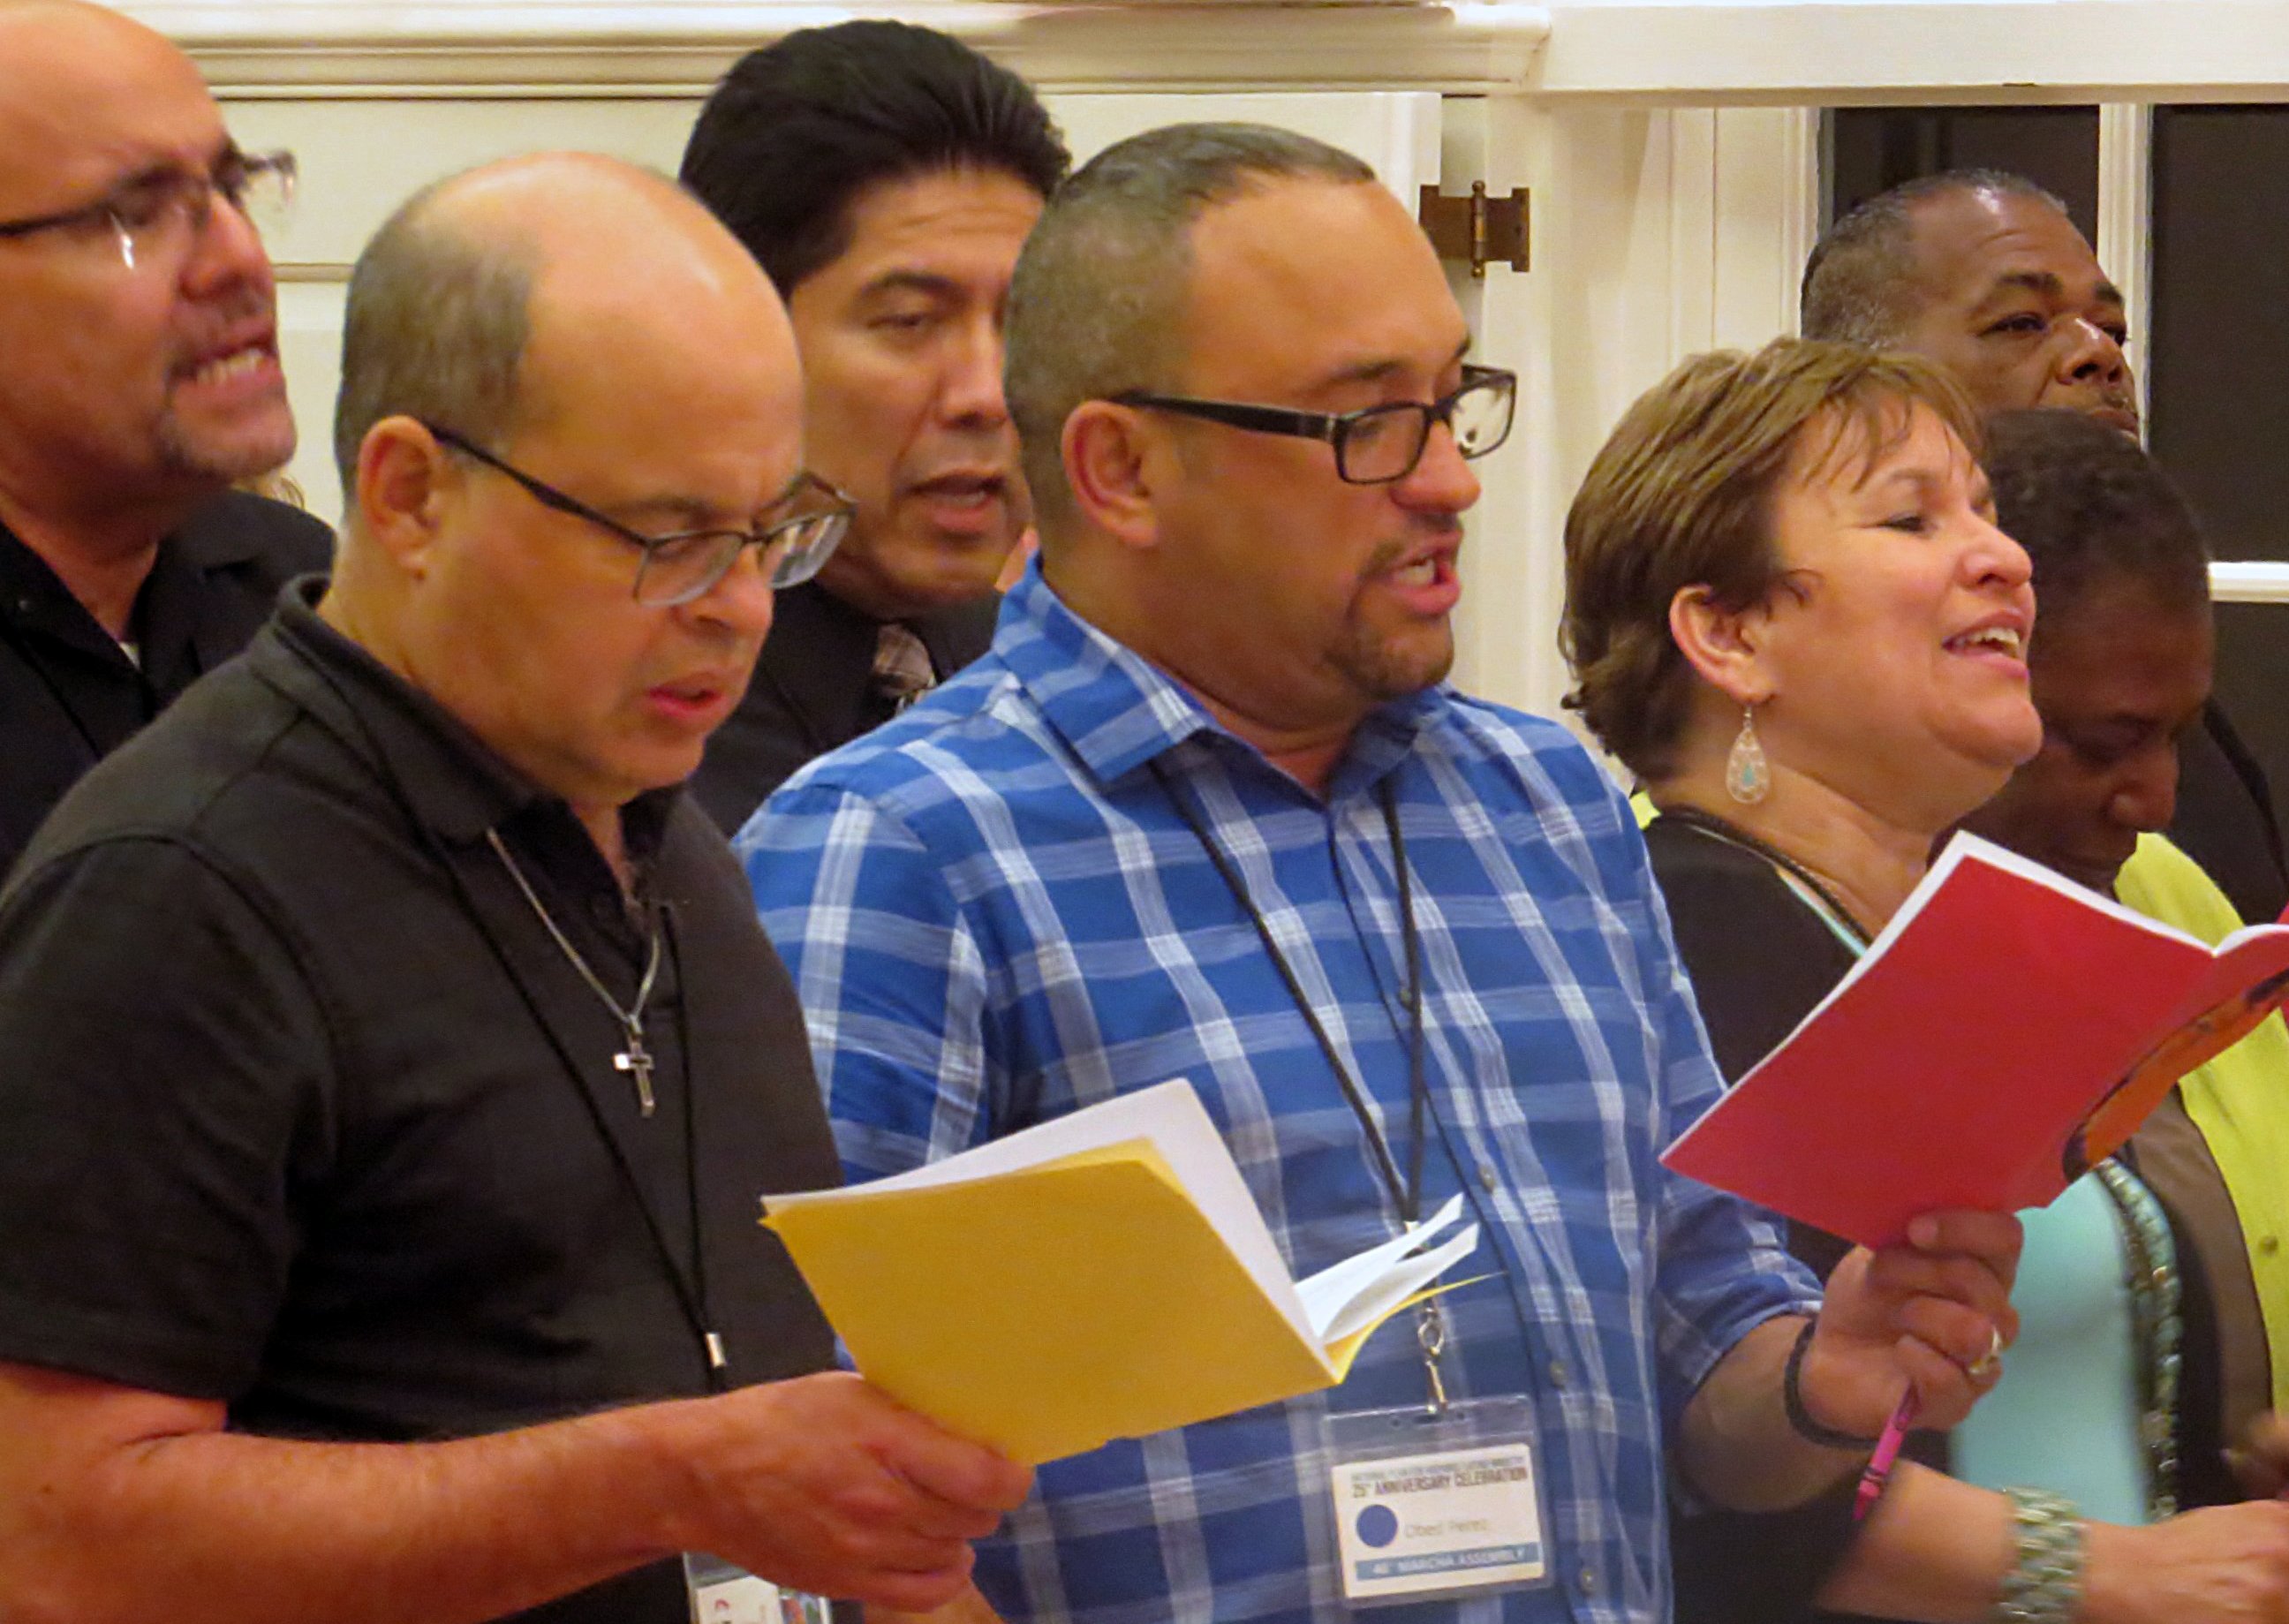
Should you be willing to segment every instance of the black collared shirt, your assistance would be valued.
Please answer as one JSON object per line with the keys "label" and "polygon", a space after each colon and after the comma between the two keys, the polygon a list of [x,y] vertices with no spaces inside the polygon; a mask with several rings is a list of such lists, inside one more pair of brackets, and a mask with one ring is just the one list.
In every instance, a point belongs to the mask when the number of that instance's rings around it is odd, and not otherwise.
{"label": "black collared shirt", "polygon": [[181,529],[164,541],[137,601],[130,631],[140,660],[132,659],[82,606],[39,555],[0,525],[0,875],[72,782],[147,723],[196,678],[236,653],[269,616],[282,585],[295,576],[326,569],[332,535],[322,522],[299,510],[250,495],[230,492],[203,506]]}
{"label": "black collared shirt", "polygon": [[[839,1175],[796,1001],[722,839],[680,791],[646,798],[628,809],[629,841],[665,941],[662,970],[645,1018],[658,1103],[649,1119],[614,1060],[626,1035],[548,935],[484,836],[497,829],[558,925],[623,1006],[634,1001],[647,932],[568,808],[530,786],[437,707],[320,621],[293,593],[242,659],[202,684],[80,782],[35,840],[0,898],[0,1356],[227,1404],[234,1428],[284,1436],[389,1441],[480,1434],[625,1402],[706,1392],[711,1381],[692,1300],[726,1342],[731,1382],[770,1380],[827,1366],[832,1336],[777,1240],[757,1224],[762,1193],[833,1184]],[[681,1575],[664,1564],[549,1617],[682,1620]]]}
{"label": "black collared shirt", "polygon": [[[869,705],[880,622],[838,599],[814,580],[778,593],[773,623],[742,705],[711,737],[701,766],[690,783],[691,793],[727,834],[735,833],[770,792],[806,762],[860,736],[888,717]],[[1001,597],[991,593],[906,622],[929,652],[936,676],[941,681],[983,654],[992,641]]]}

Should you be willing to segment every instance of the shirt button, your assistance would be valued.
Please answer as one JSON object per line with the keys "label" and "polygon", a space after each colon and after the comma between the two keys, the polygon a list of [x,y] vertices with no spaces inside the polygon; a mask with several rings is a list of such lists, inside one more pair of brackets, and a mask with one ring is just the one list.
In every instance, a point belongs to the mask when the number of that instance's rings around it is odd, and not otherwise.
{"label": "shirt button", "polygon": [[1577,1585],[1580,1591],[1584,1596],[1593,1596],[1598,1593],[1599,1584],[1597,1572],[1593,1569],[1583,1568],[1577,1577]]}
{"label": "shirt button", "polygon": [[2280,1248],[2279,1237],[2272,1235],[2261,1237],[2259,1243],[2259,1250],[2263,1255],[2270,1256],[2277,1254]]}
{"label": "shirt button", "polygon": [[1566,1362],[1561,1359],[1552,1359],[1548,1365],[1548,1378],[1553,1389],[1563,1390],[1567,1387],[1569,1378],[1569,1373]]}
{"label": "shirt button", "polygon": [[1498,1176],[1491,1163],[1480,1163],[1478,1169],[1478,1176],[1483,1189],[1490,1194],[1496,1190],[1498,1183]]}

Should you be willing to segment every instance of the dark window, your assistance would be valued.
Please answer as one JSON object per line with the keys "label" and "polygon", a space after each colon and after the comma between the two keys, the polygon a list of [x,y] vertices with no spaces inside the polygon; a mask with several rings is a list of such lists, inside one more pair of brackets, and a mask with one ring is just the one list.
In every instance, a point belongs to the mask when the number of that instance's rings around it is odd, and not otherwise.
{"label": "dark window", "polygon": [[2096,107],[1934,107],[1830,109],[1824,123],[1822,225],[1861,202],[1903,181],[1953,169],[1993,168],[2023,175],[2062,199],[2084,235],[2095,240],[2098,190],[2099,115]]}
{"label": "dark window", "polygon": [[[2218,558],[2289,560],[2289,460],[2276,447],[2289,432],[2289,107],[2238,105],[2160,107],[2154,110],[2148,439],[2150,449],[2187,490]],[[2095,107],[1923,107],[1835,108],[1824,119],[1822,221],[1898,182],[1952,168],[1992,167],[2023,174],[2062,199],[2082,233],[2095,243],[2099,115]],[[2289,779],[2289,607],[2221,604],[2218,613],[2217,696],[2277,787]]]}
{"label": "dark window", "polygon": [[[2237,106],[2157,107],[2153,124],[2149,444],[2201,513],[2214,555],[2224,560],[2289,560],[2289,462],[2280,449],[2289,427],[2289,107]],[[2222,605],[2219,611],[2217,693],[2268,772],[2279,803],[2289,772],[2289,608],[2276,605]]]}
{"label": "dark window", "polygon": [[2152,449],[2180,481],[2202,513],[2213,549],[2220,558],[2289,560],[2289,468],[2280,452],[2289,418],[2289,107],[2220,106],[2157,108],[2153,127],[2151,356],[2149,386]]}

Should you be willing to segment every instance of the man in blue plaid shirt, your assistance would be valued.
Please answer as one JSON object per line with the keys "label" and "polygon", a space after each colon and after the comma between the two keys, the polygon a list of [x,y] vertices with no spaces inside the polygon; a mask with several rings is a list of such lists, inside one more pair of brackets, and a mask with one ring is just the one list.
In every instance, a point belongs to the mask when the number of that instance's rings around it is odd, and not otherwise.
{"label": "man in blue plaid shirt", "polygon": [[1041,560],[1005,605],[992,653],[889,727],[817,762],[775,796],[738,840],[765,923],[796,977],[849,1176],[889,1174],[1127,1091],[1182,1076],[1200,1092],[1298,1277],[1366,1247],[1459,1193],[1483,1230],[1438,1312],[1384,1326],[1336,1390],[1053,1462],[977,1561],[977,1589],[1003,1617],[1103,1623],[1336,1620],[1374,1586],[1343,1543],[1402,1538],[1398,1519],[1337,1521],[1331,1488],[1352,1466],[1354,1417],[1446,1400],[1472,1442],[1529,1456],[1539,1501],[1501,1531],[1510,1577],[1385,1584],[1392,1620],[1663,1620],[1670,1606],[1663,1518],[1671,1472],[1712,1501],[1756,1509],[1803,1502],[1854,1474],[1906,1382],[1939,1425],[1964,1413],[2013,1322],[2006,1298],[2016,1227],[1977,1214],[1919,1220],[1920,1242],[1848,1265],[1825,1307],[1763,1215],[1660,1168],[1656,1154],[1719,1090],[1631,814],[1600,768],[1561,728],[1448,690],[1461,516],[1479,494],[1468,461],[1507,435],[1516,380],[1462,362],[1468,333],[1433,254],[1408,213],[1357,160],[1300,137],[1230,124],[1155,131],[1102,155],[1055,198],[1021,258],[1009,315],[1008,387],[1040,513]]}

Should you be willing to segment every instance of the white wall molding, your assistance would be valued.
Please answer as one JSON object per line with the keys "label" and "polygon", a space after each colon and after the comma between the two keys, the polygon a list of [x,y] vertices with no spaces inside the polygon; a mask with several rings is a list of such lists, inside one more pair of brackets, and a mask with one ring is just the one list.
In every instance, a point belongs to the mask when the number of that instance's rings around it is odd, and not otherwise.
{"label": "white wall molding", "polygon": [[2265,561],[2220,561],[2210,564],[2212,596],[2218,602],[2289,603],[2289,564]]}
{"label": "white wall molding", "polygon": [[[327,94],[383,97],[638,95],[684,96],[706,92],[740,53],[792,30],[849,19],[854,7],[703,0],[654,5],[565,4],[565,0],[492,0],[473,5],[373,4],[373,0],[278,0],[230,6],[148,0],[127,9],[185,44],[219,92],[235,96]],[[1012,0],[907,0],[867,12],[894,14],[957,35],[1049,92],[1378,89],[1483,94],[1520,88],[1550,30],[1547,8],[1526,4],[1192,4],[1154,0],[1108,4],[1017,4]]]}
{"label": "white wall molding", "polygon": [[1616,99],[1647,104],[1845,105],[1909,100],[1956,103],[2279,100],[2289,84],[2289,6],[2274,0],[1671,0],[1667,4],[1575,3],[1553,5],[1551,39],[1529,76],[1528,90],[1540,95]]}
{"label": "white wall molding", "polygon": [[2100,109],[2098,219],[2094,252],[2122,293],[2131,338],[2126,351],[2143,416],[2150,358],[2151,301],[2151,247],[2150,207],[2152,107],[2142,104],[2109,104]]}

